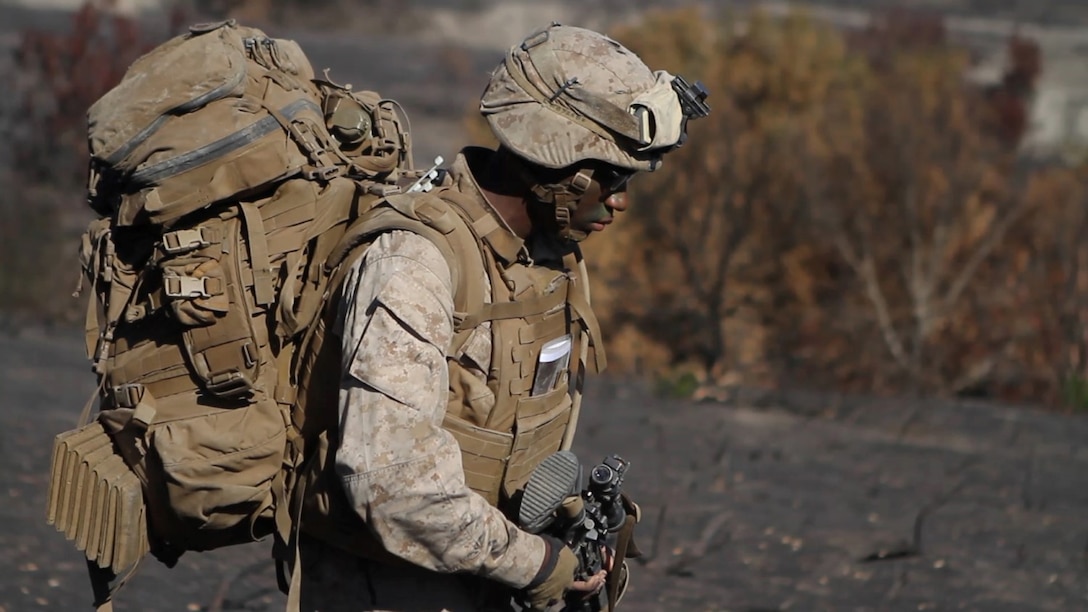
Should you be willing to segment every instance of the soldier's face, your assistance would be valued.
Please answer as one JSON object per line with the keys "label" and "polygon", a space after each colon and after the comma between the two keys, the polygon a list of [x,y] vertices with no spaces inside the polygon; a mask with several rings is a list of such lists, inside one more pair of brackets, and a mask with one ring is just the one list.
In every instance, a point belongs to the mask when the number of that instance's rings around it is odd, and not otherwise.
{"label": "soldier's face", "polygon": [[592,183],[580,200],[571,221],[572,228],[588,233],[601,231],[614,220],[615,213],[624,211],[627,207],[627,185],[634,173],[607,167],[594,170]]}

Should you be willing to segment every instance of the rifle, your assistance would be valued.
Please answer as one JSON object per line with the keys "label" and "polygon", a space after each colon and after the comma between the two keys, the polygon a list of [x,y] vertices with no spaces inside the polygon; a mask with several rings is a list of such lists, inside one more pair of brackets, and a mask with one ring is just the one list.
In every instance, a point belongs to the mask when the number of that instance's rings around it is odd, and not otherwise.
{"label": "rifle", "polygon": [[518,524],[528,532],[558,538],[574,552],[579,561],[576,579],[584,580],[605,568],[606,554],[615,555],[606,589],[587,599],[581,599],[578,593],[568,598],[564,610],[572,612],[595,612],[614,609],[628,578],[622,557],[626,556],[638,508],[620,493],[630,463],[617,455],[608,456],[589,470],[588,484],[583,485],[582,465],[576,455],[569,451],[560,451],[545,459],[533,472],[523,491],[518,510]]}

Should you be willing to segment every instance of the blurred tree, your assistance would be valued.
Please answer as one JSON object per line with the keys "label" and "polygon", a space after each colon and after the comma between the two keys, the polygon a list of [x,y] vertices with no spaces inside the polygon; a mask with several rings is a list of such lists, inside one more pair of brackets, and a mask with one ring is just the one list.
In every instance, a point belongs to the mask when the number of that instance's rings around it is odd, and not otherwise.
{"label": "blurred tree", "polygon": [[[965,320],[972,287],[979,282],[979,267],[1004,245],[1007,232],[1030,212],[1032,201],[1022,196],[1027,177],[1016,163],[1015,146],[1022,124],[1009,129],[985,96],[969,87],[962,79],[969,62],[966,51],[945,43],[939,19],[900,11],[876,20],[869,29],[851,38],[852,46],[866,61],[866,70],[857,90],[833,89],[821,107],[825,114],[817,130],[807,133],[804,188],[808,218],[852,271],[869,307],[869,317],[886,353],[860,349],[866,356],[856,366],[873,370],[862,375],[877,385],[909,386],[922,391],[955,391],[975,386],[995,366],[992,354],[954,360],[960,343],[981,343],[983,330]],[[863,335],[854,339],[858,347],[873,347]],[[895,367],[881,366],[889,355]],[[1031,88],[1030,80],[1019,85]]]}
{"label": "blurred tree", "polygon": [[988,304],[979,304],[991,312],[983,313],[993,320],[999,314],[1009,340],[1005,346],[987,346],[983,348],[997,357],[997,370],[986,388],[979,390],[987,395],[1060,405],[1081,410],[1088,409],[1088,240],[1088,192],[1084,188],[1087,168],[1052,167],[1035,170],[1025,195],[1036,214],[1011,229],[1005,260],[995,260],[982,270],[994,296]]}
{"label": "blurred tree", "polygon": [[712,115],[689,124],[694,137],[666,160],[666,170],[640,178],[633,184],[630,221],[621,220],[616,232],[587,244],[598,285],[615,288],[598,298],[612,319],[610,329],[621,329],[633,347],[651,343],[665,350],[673,362],[691,362],[704,375],[716,380],[744,377],[750,383],[767,376],[768,334],[783,273],[780,256],[789,251],[796,224],[798,184],[793,175],[793,136],[813,121],[814,102],[823,98],[848,64],[840,37],[800,15],[778,22],[757,13],[745,22],[710,19],[696,8],[648,15],[644,23],[615,32],[616,36],[651,65],[703,81],[711,92]]}
{"label": "blurred tree", "polygon": [[[131,62],[151,47],[158,34],[152,34],[134,19],[99,9],[99,3],[88,2],[73,14],[69,27],[59,31],[29,30],[21,32],[5,80],[8,99],[0,118],[5,149],[0,158],[7,162],[0,175],[0,301],[7,314],[19,313],[41,319],[76,317],[79,306],[75,300],[66,300],[79,276],[72,246],[90,214],[83,205],[88,161],[86,122],[87,108],[119,80]],[[181,14],[173,14],[171,28],[176,27]]]}
{"label": "blurred tree", "polygon": [[287,25],[339,30],[361,29],[366,32],[386,34],[403,29],[411,21],[412,9],[412,0],[191,0],[196,11],[214,18],[235,18],[248,25]]}
{"label": "blurred tree", "polygon": [[154,44],[134,18],[102,11],[92,2],[87,2],[73,14],[70,27],[63,31],[29,30],[22,32],[14,56],[17,86],[12,93],[20,98],[14,116],[6,118],[11,135],[8,141],[14,153],[15,172],[24,180],[48,182],[56,186],[82,186],[86,178],[86,111],[90,105],[119,81],[132,61],[151,48]]}
{"label": "blurred tree", "polygon": [[1023,137],[1028,126],[1029,105],[1034,94],[1036,83],[1042,71],[1042,58],[1040,46],[1034,41],[1015,35],[1008,41],[1008,67],[1000,83],[988,88],[985,92],[991,111],[986,117],[990,122],[985,128],[993,133],[1009,146],[1016,146]]}
{"label": "blurred tree", "polygon": [[[609,335],[610,361],[620,369],[686,370],[706,385],[777,383],[870,392],[956,393],[1020,399],[1088,403],[1088,215],[1081,174],[1067,168],[1031,166],[1016,155],[1042,62],[1037,44],[1017,36],[1009,40],[1009,68],[1001,82],[982,90],[964,80],[971,61],[968,51],[948,41],[940,18],[903,10],[880,15],[862,31],[840,32],[797,15],[775,21],[755,12],[740,19],[716,19],[697,9],[653,13],[613,34],[652,65],[707,83],[712,116],[692,123],[693,139],[666,159],[664,171],[639,177],[632,183],[630,211],[584,246],[591,266],[594,301]],[[469,129],[482,142],[493,142],[475,117]]]}

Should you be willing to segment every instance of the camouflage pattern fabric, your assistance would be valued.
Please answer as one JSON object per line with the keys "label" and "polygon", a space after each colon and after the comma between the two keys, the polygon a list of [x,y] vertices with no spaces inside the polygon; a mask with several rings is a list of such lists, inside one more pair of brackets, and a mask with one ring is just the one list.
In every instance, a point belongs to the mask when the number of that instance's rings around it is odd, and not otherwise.
{"label": "camouflage pattern fabric", "polygon": [[[348,499],[389,551],[419,568],[399,568],[419,576],[418,571],[471,573],[517,589],[526,586],[540,568],[546,549],[542,539],[517,529],[504,515],[465,485],[458,443],[442,426],[449,386],[445,350],[453,336],[452,289],[449,269],[439,250],[425,238],[405,231],[393,231],[379,237],[352,269],[343,284],[342,379],[339,401],[341,437],[335,463]],[[313,581],[346,583],[360,580],[357,564],[343,563],[336,554],[303,561],[303,592],[316,587]],[[347,589],[342,605],[324,609],[372,610]],[[401,576],[393,566],[387,575]]]}
{"label": "camouflage pattern fabric", "polygon": [[609,37],[590,30],[556,24],[529,36],[522,44],[511,47],[504,61],[494,70],[481,99],[480,110],[501,143],[525,159],[548,168],[562,168],[586,159],[597,159],[622,168],[652,172],[660,162],[660,152],[678,143],[683,112],[670,84],[673,76],[663,71],[651,71],[636,54]]}

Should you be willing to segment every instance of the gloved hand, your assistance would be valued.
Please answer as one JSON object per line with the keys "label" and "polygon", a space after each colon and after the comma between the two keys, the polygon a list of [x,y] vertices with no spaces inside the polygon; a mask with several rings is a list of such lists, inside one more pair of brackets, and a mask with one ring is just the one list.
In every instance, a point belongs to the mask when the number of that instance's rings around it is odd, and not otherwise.
{"label": "gloved hand", "polygon": [[583,581],[576,581],[574,575],[578,568],[578,561],[573,551],[556,538],[543,536],[547,549],[545,559],[537,575],[525,590],[529,609],[536,612],[545,611],[562,602],[568,590],[590,593],[598,592],[604,585],[607,574],[604,570]]}

